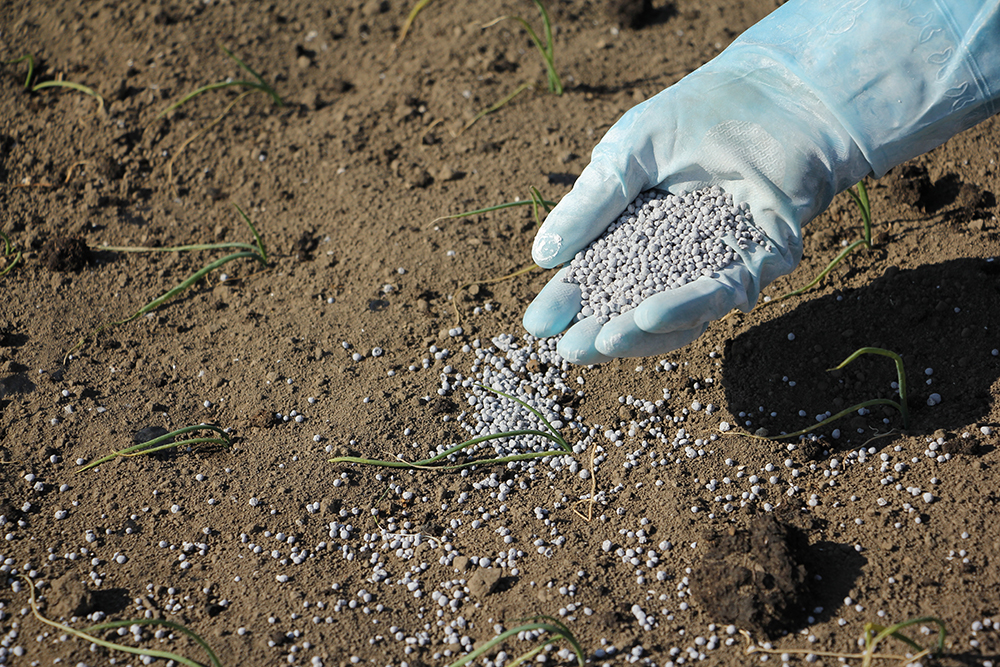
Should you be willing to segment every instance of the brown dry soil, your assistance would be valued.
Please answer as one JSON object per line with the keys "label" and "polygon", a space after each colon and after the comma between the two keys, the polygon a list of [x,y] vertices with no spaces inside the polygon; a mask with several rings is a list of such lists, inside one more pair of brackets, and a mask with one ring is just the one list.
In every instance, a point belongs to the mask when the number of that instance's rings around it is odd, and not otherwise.
{"label": "brown dry soil", "polygon": [[[522,618],[544,613],[566,622],[592,664],[748,664],[743,637],[727,634],[731,623],[784,650],[854,652],[864,624],[938,616],[949,628],[944,665],[986,665],[1000,662],[999,404],[1000,274],[996,194],[1000,189],[997,117],[870,185],[877,247],[851,255],[819,290],[715,324],[697,343],[664,357],[567,370],[584,391],[575,401],[578,422],[598,429],[597,502],[584,502],[592,482],[539,461],[531,471],[485,466],[464,474],[330,464],[331,452],[389,458],[461,440],[459,391],[444,401],[436,396],[444,366],[469,375],[474,356],[461,347],[505,333],[521,336],[520,314],[548,277],[540,272],[459,292],[467,281],[503,276],[527,265],[536,223],[527,207],[435,222],[437,217],[527,197],[532,185],[553,201],[567,192],[595,142],[622,112],[695,69],[773,8],[763,0],[637,4],[574,0],[549,2],[565,95],[547,94],[540,57],[516,22],[481,27],[504,12],[539,20],[530,2],[431,2],[398,52],[392,48],[410,6],[397,0],[244,4],[206,2],[3,3],[0,7],[0,57],[35,54],[38,78],[91,85],[106,103],[69,89],[24,90],[25,62],[0,69],[0,226],[24,257],[2,280],[0,311],[0,558],[6,583],[0,592],[0,665],[142,664],[138,656],[108,652],[34,619],[22,573],[34,580],[46,615],[82,629],[98,618],[175,620],[202,635],[226,665],[446,665]],[[859,346],[884,346],[902,354],[909,376],[911,422],[907,430],[891,407],[848,416],[816,442],[795,445],[718,431],[721,420],[774,434],[814,424],[815,416],[893,393],[894,369],[888,358],[864,357],[842,371],[827,372]],[[100,325],[129,315],[226,251],[127,255],[101,246],[168,246],[252,239],[232,204],[248,212],[270,250],[268,266],[239,258],[138,320],[90,335]],[[808,281],[861,227],[846,193],[806,229],[806,257],[800,269],[767,290],[772,297]],[[77,475],[80,464],[168,430],[204,421],[232,430],[234,444],[116,460]],[[218,46],[228,46],[276,88],[286,105],[230,88],[205,94],[161,118],[160,112],[186,92],[242,73]],[[104,632],[124,644],[206,658],[187,637],[147,626],[141,640]],[[657,402],[666,445],[655,438],[626,396]],[[471,117],[526,81],[539,84],[462,133]],[[425,534],[420,545],[393,544],[392,531]],[[545,654],[549,663],[567,662],[558,641]],[[601,435],[608,427],[623,431],[617,447]],[[926,645],[931,623],[908,629]],[[532,644],[510,640],[511,659]],[[591,449],[578,454],[580,468],[591,468]],[[449,337],[458,309],[464,333]],[[428,350],[435,345],[452,353],[442,361]],[[678,426],[692,442],[674,446]],[[512,482],[502,501],[496,481]]]}

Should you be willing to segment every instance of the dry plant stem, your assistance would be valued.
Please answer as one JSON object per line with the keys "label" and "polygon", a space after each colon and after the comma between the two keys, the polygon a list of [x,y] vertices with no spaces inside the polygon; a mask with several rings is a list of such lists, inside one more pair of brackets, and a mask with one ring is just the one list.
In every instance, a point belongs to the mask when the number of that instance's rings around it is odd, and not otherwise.
{"label": "dry plant stem", "polygon": [[193,134],[184,141],[168,162],[167,167],[167,181],[173,186],[173,166],[174,162],[177,158],[191,143],[214,127],[225,118],[225,117],[240,100],[253,93],[260,91],[254,90],[250,90],[242,93],[225,107],[222,113],[206,126]]}
{"label": "dry plant stem", "polygon": [[45,88],[58,87],[73,89],[93,97],[97,100],[99,105],[98,110],[101,111],[104,107],[104,101],[103,97],[91,88],[81,84],[73,82],[56,80],[57,81],[47,81],[37,84],[30,89],[34,92]]}
{"label": "dry plant stem", "polygon": [[589,503],[588,512],[586,516],[574,508],[574,513],[589,522],[593,519],[594,506],[596,503],[596,468],[595,464],[596,452],[596,446],[592,446],[591,451],[590,473],[591,477],[591,490],[589,498],[579,500],[576,504]]}
{"label": "dry plant stem", "polygon": [[[745,650],[746,654],[761,653],[775,655],[781,654],[810,655],[848,659],[862,659],[862,667],[869,667],[874,660],[896,660],[906,664],[912,664],[931,654],[940,655],[944,649],[944,640],[947,635],[943,621],[935,617],[920,617],[886,627],[868,622],[864,628],[863,640],[865,644],[865,651],[857,654],[792,648],[768,649],[757,645],[746,630],[741,631],[748,644]],[[900,632],[903,628],[919,623],[935,623],[938,627],[938,639],[936,646],[924,648]],[[903,642],[918,652],[914,655],[874,654],[880,641],[890,636]]]}
{"label": "dry plant stem", "polygon": [[104,623],[79,630],[52,620],[42,615],[37,606],[34,583],[30,578],[20,575],[28,585],[30,597],[30,606],[34,615],[40,622],[94,644],[110,649],[137,655],[144,655],[178,662],[189,667],[203,667],[203,664],[171,652],[152,649],[123,646],[97,637],[94,633],[105,630],[134,625],[153,625],[167,627],[187,635],[206,651],[213,667],[222,667],[222,664],[210,646],[199,636],[184,626],[170,621],[155,619],[136,619]]}
{"label": "dry plant stem", "polygon": [[[172,448],[196,444],[213,443],[228,446],[232,443],[228,434],[218,426],[206,424],[181,428],[148,441],[136,444],[114,452],[90,463],[78,470],[77,474],[96,467],[103,463],[119,457],[129,457],[150,454]],[[176,442],[170,442],[175,437],[186,433],[208,430],[218,433],[218,437],[208,437],[192,438]]]}
{"label": "dry plant stem", "polygon": [[[476,281],[472,281],[461,286],[456,290],[455,297],[470,286],[475,285],[490,284],[504,281],[530,272],[539,268],[535,263],[511,273],[500,277]],[[461,314],[459,310],[458,302],[457,298],[453,298],[453,303],[455,310],[455,319],[453,323],[455,327],[459,326],[461,322]]]}
{"label": "dry plant stem", "polygon": [[[443,220],[460,218],[516,206],[531,205],[533,209],[533,214],[537,225],[541,226],[541,219],[539,215],[539,208],[544,208],[547,214],[556,203],[544,200],[540,192],[536,187],[532,186],[529,191],[530,195],[529,200],[506,203],[491,207],[448,216],[440,217],[431,222],[437,222]],[[457,295],[472,285],[490,284],[504,281],[532,271],[538,267],[535,263],[509,274],[500,277],[465,283],[458,288],[453,296],[453,305],[455,309],[455,318],[453,326],[458,327],[461,322],[461,314],[459,310]]]}
{"label": "dry plant stem", "polygon": [[[568,641],[576,657],[579,667],[583,667],[585,662],[585,655],[578,641],[567,627],[552,617],[544,616],[538,616],[523,620],[528,622],[506,630],[498,635],[482,646],[447,667],[462,667],[500,644],[508,638],[522,632],[540,630],[551,633]],[[551,642],[547,641],[507,663],[507,667],[514,667],[532,658]]]}
{"label": "dry plant stem", "polygon": [[406,19],[399,35],[393,47],[395,51],[401,46],[417,16],[432,0],[418,0],[411,9]]}
{"label": "dry plant stem", "polygon": [[527,89],[533,87],[531,83],[525,82],[519,85],[514,91],[493,105],[481,111],[462,128],[456,136],[459,136],[470,128],[483,117],[500,109],[522,92]]}

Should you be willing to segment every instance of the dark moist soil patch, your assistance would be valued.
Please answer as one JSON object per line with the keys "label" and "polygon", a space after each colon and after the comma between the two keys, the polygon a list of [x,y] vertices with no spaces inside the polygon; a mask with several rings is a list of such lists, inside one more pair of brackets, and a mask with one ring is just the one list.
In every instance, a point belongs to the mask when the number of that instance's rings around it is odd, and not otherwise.
{"label": "dark moist soil patch", "polygon": [[91,251],[85,240],[79,237],[56,237],[44,242],[39,254],[39,261],[52,272],[73,272],[78,271],[91,261]]}
{"label": "dark moist soil patch", "polygon": [[723,534],[713,534],[706,537],[708,548],[704,555],[704,563],[693,572],[691,587],[695,600],[702,605],[708,614],[720,622],[773,636],[782,630],[793,630],[802,624],[807,614],[810,575],[803,561],[808,547],[808,539],[798,528],[781,522],[772,515],[762,515],[751,519],[746,529],[732,528]]}

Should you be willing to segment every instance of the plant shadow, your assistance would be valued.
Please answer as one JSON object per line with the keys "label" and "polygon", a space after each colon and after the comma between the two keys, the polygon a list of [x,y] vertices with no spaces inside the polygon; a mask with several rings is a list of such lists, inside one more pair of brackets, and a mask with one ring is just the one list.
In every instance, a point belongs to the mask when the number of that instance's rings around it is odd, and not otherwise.
{"label": "plant shadow", "polygon": [[[787,312],[741,332],[727,342],[721,380],[729,407],[741,426],[753,432],[763,427],[770,436],[797,431],[817,422],[820,415],[832,414],[872,398],[897,399],[895,365],[887,359],[867,354],[840,371],[829,371],[860,347],[872,346],[892,350],[902,356],[907,374],[910,432],[924,434],[964,428],[981,422],[989,413],[994,387],[1000,375],[1000,358],[992,351],[999,346],[994,331],[1000,328],[1000,311],[995,306],[1000,288],[1000,263],[969,257],[902,271],[892,267],[863,288],[834,292],[818,298],[806,296],[797,304],[792,300],[770,308],[786,308]],[[833,449],[844,449],[861,444],[877,434],[904,428],[899,413],[890,407],[878,406],[865,416],[854,413],[817,431],[830,436],[838,428],[841,437]],[[880,447],[891,440],[881,439]]]}

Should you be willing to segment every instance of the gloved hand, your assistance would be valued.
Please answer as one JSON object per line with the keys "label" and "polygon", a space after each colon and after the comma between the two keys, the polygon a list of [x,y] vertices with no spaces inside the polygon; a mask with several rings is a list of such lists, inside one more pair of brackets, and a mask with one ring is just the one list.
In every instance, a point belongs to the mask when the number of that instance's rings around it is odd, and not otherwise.
{"label": "gloved hand", "polygon": [[[618,357],[654,355],[682,347],[704,332],[710,322],[737,308],[750,311],[765,284],[793,270],[802,256],[801,227],[825,209],[835,195],[870,173],[879,178],[895,165],[930,149],[997,112],[1000,95],[1000,1],[914,0],[906,3],[828,2],[820,0],[792,0],[751,28],[715,59],[656,96],[628,111],[604,136],[571,192],[553,209],[535,237],[533,261],[546,268],[561,266],[601,234],[640,192],[654,187],[676,193],[716,185],[749,204],[756,224],[771,239],[773,252],[754,245],[718,274],[655,295],[601,327],[592,316],[574,324],[559,342],[559,353],[570,362],[593,365]],[[525,311],[524,327],[535,336],[552,336],[567,328],[581,308],[580,286],[562,282],[565,270],[557,273]]]}

